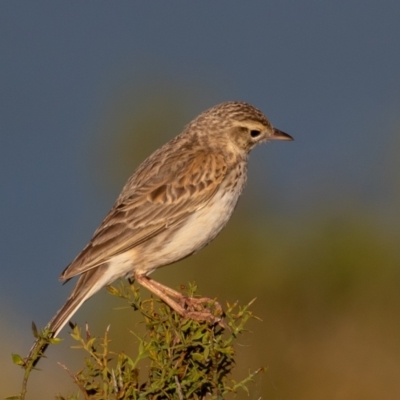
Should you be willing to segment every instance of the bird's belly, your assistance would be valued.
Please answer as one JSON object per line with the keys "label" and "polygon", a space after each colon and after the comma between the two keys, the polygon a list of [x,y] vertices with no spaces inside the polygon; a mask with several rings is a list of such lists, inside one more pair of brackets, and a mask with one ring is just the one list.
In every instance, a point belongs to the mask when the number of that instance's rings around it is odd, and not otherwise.
{"label": "bird's belly", "polygon": [[180,227],[168,229],[157,238],[157,242],[145,249],[143,249],[146,254],[141,253],[147,261],[135,265],[135,270],[142,272],[149,273],[159,267],[173,263],[201,249],[214,239],[228,221],[234,209],[238,199],[239,194],[234,191],[226,191],[220,190],[206,206],[192,214],[189,218],[184,221]]}

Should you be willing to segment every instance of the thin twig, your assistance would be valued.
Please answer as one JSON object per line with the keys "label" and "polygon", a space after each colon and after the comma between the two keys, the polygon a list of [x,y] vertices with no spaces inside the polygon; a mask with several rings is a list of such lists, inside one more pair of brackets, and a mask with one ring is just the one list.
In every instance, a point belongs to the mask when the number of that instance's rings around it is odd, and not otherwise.
{"label": "thin twig", "polygon": [[175,374],[175,380],[177,387],[179,400],[184,400],[184,397],[183,396],[181,386],[178,378]]}
{"label": "thin twig", "polygon": [[86,400],[90,400],[90,398],[87,393],[84,386],[80,383],[75,374],[74,374],[64,365],[59,362],[57,362],[70,376],[81,391],[83,394]]}

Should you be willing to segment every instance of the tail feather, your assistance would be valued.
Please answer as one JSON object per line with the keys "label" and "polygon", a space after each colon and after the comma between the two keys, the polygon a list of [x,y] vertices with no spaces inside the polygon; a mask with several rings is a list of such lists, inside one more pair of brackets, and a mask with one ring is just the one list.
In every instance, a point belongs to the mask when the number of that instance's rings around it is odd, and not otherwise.
{"label": "tail feather", "polygon": [[[107,279],[106,266],[104,265],[93,270],[89,270],[81,275],[73,291],[65,303],[48,324],[45,329],[51,332],[50,338],[56,337],[62,329],[84,302],[101,288],[110,282]],[[42,344],[42,340],[38,339],[34,344],[30,350],[26,360],[31,360],[34,354],[39,354],[39,356],[35,356],[35,360],[33,360],[33,367],[37,364],[39,360],[48,346],[48,344]]]}

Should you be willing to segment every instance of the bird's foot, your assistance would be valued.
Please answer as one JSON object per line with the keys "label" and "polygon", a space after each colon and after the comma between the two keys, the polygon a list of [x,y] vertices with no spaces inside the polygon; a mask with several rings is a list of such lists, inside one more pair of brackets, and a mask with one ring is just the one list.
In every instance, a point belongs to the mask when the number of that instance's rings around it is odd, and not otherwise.
{"label": "bird's foot", "polygon": [[138,283],[146,288],[159,297],[174,310],[183,317],[199,321],[205,321],[214,324],[218,323],[221,327],[226,328],[226,325],[222,319],[224,315],[221,305],[216,300],[208,298],[196,298],[187,296],[155,281],[143,275],[137,274],[136,273],[135,278]]}
{"label": "bird's foot", "polygon": [[217,323],[221,326],[225,328],[226,327],[223,321],[224,312],[220,304],[216,300],[209,298],[205,297],[201,298],[189,297],[181,295],[180,304],[184,309],[185,313],[184,317],[199,321],[205,321],[212,324]]}

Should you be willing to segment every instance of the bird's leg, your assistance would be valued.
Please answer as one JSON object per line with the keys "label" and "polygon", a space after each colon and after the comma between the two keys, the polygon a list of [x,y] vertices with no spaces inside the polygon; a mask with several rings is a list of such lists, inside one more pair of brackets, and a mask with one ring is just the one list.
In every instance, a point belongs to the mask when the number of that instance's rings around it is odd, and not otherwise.
{"label": "bird's leg", "polygon": [[135,274],[135,279],[139,284],[158,296],[160,298],[180,315],[183,316],[185,315],[185,309],[180,305],[169,297],[165,290],[161,290],[160,288],[156,286],[152,280],[144,275]]}
{"label": "bird's leg", "polygon": [[181,303],[194,306],[195,305],[201,305],[205,303],[211,303],[215,306],[217,310],[221,311],[222,315],[222,308],[220,304],[213,299],[207,297],[197,298],[193,297],[189,297],[162,284],[150,278],[148,278],[151,282],[151,284],[157,287],[166,294],[174,298],[179,300]]}
{"label": "bird's leg", "polygon": [[151,280],[151,284],[157,287],[162,291],[169,296],[173,297],[175,299],[182,301],[187,304],[188,303],[197,304],[212,303],[219,306],[216,307],[219,308],[223,309],[222,308],[216,301],[208,297],[202,297],[198,298],[194,297],[189,297],[181,293],[150,278],[146,278],[150,280]]}
{"label": "bird's leg", "polygon": [[[208,303],[213,302],[216,306],[218,313],[222,315],[222,307],[212,299],[204,298],[198,299],[194,298],[190,298],[174,290],[151,279],[144,275],[139,274],[135,274],[135,280],[141,285],[156,295],[180,315],[185,318],[213,323],[219,322],[222,318],[217,317],[208,310],[198,311],[198,307],[195,311],[194,305],[199,305],[206,302]],[[181,304],[179,304],[170,297],[179,299]],[[185,303],[190,308],[188,310],[184,308]]]}
{"label": "bird's leg", "polygon": [[197,298],[193,297],[189,297],[158,282],[149,278],[147,278],[155,288],[156,287],[167,295],[172,297],[178,300],[182,306],[186,305],[193,310],[195,309],[195,306],[200,306],[204,304],[208,304],[212,303],[218,311],[218,313],[222,315],[223,311],[221,306],[218,302],[213,299],[207,297]]}
{"label": "bird's leg", "polygon": [[163,285],[160,283],[150,278],[146,277],[151,283],[154,287],[156,287],[160,290],[167,295],[179,300],[183,299],[188,296],[186,296],[183,294],[167,286]]}

